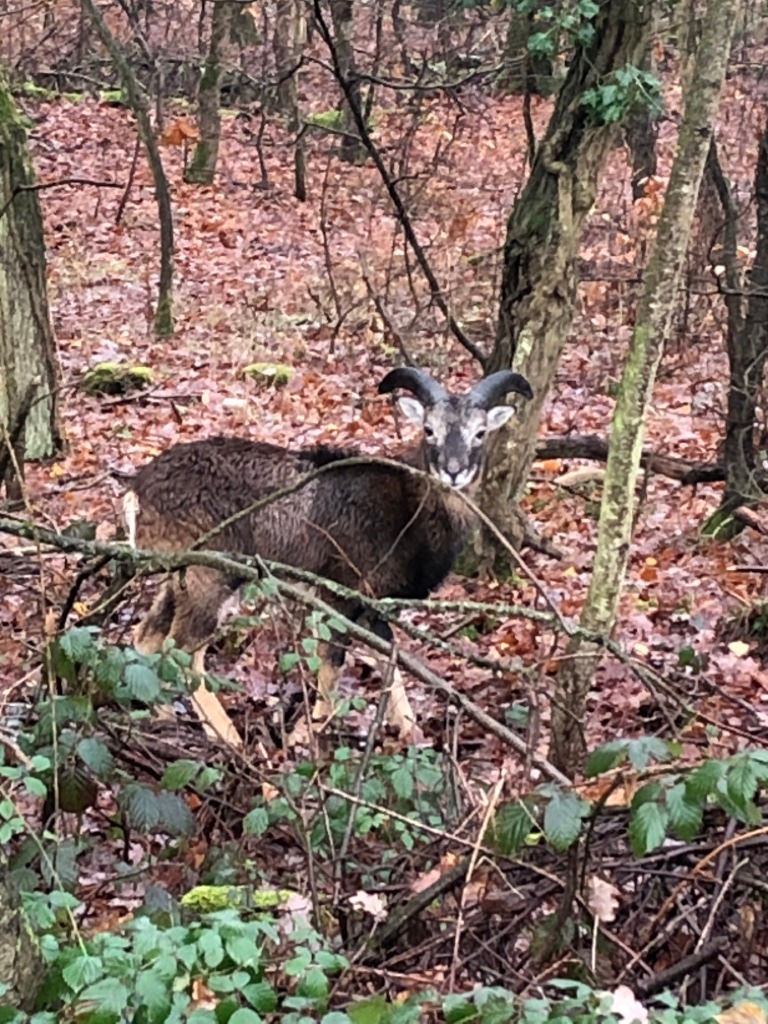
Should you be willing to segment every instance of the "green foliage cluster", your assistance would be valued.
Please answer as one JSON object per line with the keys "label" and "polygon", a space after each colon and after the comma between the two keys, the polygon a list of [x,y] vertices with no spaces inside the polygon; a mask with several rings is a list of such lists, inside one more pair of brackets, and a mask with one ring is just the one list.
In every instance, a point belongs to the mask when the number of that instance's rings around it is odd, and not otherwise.
{"label": "green foliage cluster", "polygon": [[627,64],[614,70],[599,84],[585,91],[581,99],[582,104],[596,124],[604,125],[620,123],[632,110],[647,110],[656,115],[662,111],[661,82],[652,72]]}
{"label": "green foliage cluster", "polygon": [[[300,763],[296,769],[272,780],[280,787],[281,795],[268,801],[259,800],[244,820],[244,830],[251,835],[263,835],[270,827],[288,824],[304,831],[316,855],[330,855],[349,829],[354,837],[376,836],[384,845],[378,878],[404,849],[410,850],[431,837],[427,829],[443,829],[453,816],[454,808],[450,782],[443,758],[432,750],[411,748],[405,754],[374,754],[368,761],[358,786],[360,754],[343,745],[335,751],[329,764],[319,766],[309,761]],[[322,809],[307,821],[306,807]]]}
{"label": "green foliage cluster", "polygon": [[[639,857],[657,848],[670,836],[689,843],[701,830],[705,809],[717,807],[740,822],[753,826],[761,822],[762,816],[755,799],[759,787],[768,780],[768,751],[757,749],[744,751],[725,759],[709,759],[687,771],[670,771],[639,787],[630,805],[629,838],[633,852]],[[543,838],[558,850],[566,850],[583,835],[588,823],[600,809],[572,792],[547,782],[523,799],[504,804],[498,809],[485,840],[505,854],[511,854]],[[636,771],[647,769],[651,764],[669,761],[676,753],[675,745],[654,737],[643,737],[638,739],[618,739],[602,746],[590,756],[586,770],[587,777],[593,778],[627,763]]]}
{"label": "green foliage cluster", "polygon": [[[51,1024],[55,1021],[107,1024],[153,1024],[167,1021],[194,1024],[256,1024],[266,1018],[300,1024],[409,1024],[429,1011],[454,1024],[467,1021],[542,1024],[553,1020],[614,1023],[606,996],[581,986],[558,990],[556,997],[519,1002],[506,990],[477,988],[472,994],[444,998],[425,990],[400,1002],[374,996],[336,1009],[332,994],[338,977],[349,967],[337,939],[318,934],[302,914],[290,911],[290,891],[272,888],[263,894],[242,883],[244,866],[214,865],[208,880],[177,903],[165,892],[116,931],[84,938],[77,929],[77,860],[88,838],[31,834],[11,792],[22,790],[38,800],[55,791],[60,807],[80,814],[93,801],[97,786],[112,786],[123,824],[135,832],[183,838],[196,826],[182,791],[204,793],[224,782],[224,771],[190,758],[176,759],[154,785],[132,777],[117,761],[99,729],[96,708],[107,699],[137,719],[184,691],[189,655],[172,647],[151,658],[105,642],[96,628],[75,627],[50,644],[49,663],[67,684],[68,694],[41,702],[35,724],[15,739],[28,760],[23,764],[0,764],[0,844],[8,850],[9,878],[22,893],[26,916],[39,936],[48,971],[36,1013],[0,1007],[0,1024]],[[450,827],[460,812],[448,758],[432,749],[365,753],[342,744],[323,762],[304,761],[270,777],[274,796],[256,796],[242,823],[246,837],[289,832],[318,859],[337,857],[340,848],[365,890],[397,880],[397,859]],[[708,760],[689,770],[658,768],[680,753],[674,745],[652,737],[615,740],[593,752],[586,769],[590,778],[628,766],[633,774],[653,768],[651,779],[637,790],[630,809],[629,840],[637,856],[656,848],[670,835],[689,842],[701,828],[705,809],[714,807],[751,826],[761,820],[755,794],[768,778],[768,751],[744,751],[725,760]],[[565,788],[546,782],[523,799],[500,806],[483,839],[505,855],[544,841],[563,851],[584,836],[602,807]],[[344,625],[315,616],[310,624],[314,634],[283,660],[285,669],[317,666],[317,642]],[[662,1024],[709,1021],[716,1008],[681,1011],[670,1002],[650,1020]],[[353,838],[379,842],[381,853],[374,864],[358,863]],[[290,917],[290,928],[276,926],[281,915]]]}

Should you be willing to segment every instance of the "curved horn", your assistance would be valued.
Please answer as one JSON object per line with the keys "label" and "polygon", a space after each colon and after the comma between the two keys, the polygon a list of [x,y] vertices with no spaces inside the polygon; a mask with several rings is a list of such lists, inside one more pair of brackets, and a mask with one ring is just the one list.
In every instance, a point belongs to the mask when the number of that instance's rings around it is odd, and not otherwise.
{"label": "curved horn", "polygon": [[508,370],[501,370],[493,373],[479,381],[470,391],[468,395],[472,403],[482,408],[489,409],[493,406],[503,404],[504,397],[511,392],[519,393],[529,400],[533,398],[533,392],[529,383],[521,374]]}
{"label": "curved horn", "polygon": [[440,384],[431,377],[425,370],[409,367],[392,369],[382,380],[378,386],[378,393],[390,393],[397,388],[410,390],[423,405],[430,406],[445,398],[447,394]]}

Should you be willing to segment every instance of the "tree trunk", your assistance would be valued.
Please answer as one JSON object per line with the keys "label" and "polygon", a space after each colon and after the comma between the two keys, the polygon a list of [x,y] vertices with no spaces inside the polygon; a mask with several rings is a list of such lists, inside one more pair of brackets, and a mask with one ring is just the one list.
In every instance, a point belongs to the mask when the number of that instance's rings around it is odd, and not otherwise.
{"label": "tree trunk", "polygon": [[[529,379],[535,396],[507,426],[498,432],[491,451],[481,498],[484,509],[515,544],[522,538],[514,503],[528,476],[541,411],[571,325],[577,287],[576,263],[583,224],[593,205],[606,156],[615,136],[615,125],[596,124],[581,101],[586,90],[602,82],[614,70],[637,61],[645,49],[649,16],[645,6],[636,0],[612,0],[598,15],[592,44],[575,55],[558,97],[546,135],[537,152],[529,179],[510,216],[507,229],[496,343],[486,368],[489,372],[513,366]],[[496,543],[486,535],[483,540],[486,558],[496,553]]]}
{"label": "tree trunk", "polygon": [[526,92],[537,95],[550,96],[556,91],[557,82],[554,73],[555,66],[552,58],[530,52],[528,42],[530,37],[537,29],[536,10],[522,10],[513,5],[510,10],[504,50],[504,67],[499,78],[499,85],[502,90],[514,94],[522,94]]}
{"label": "tree trunk", "polygon": [[[709,0],[686,100],[676,154],[652,252],[647,265],[633,333],[614,411],[592,578],[581,617],[583,628],[607,636],[613,627],[630,548],[635,489],[642,450],[645,420],[658,365],[675,307],[700,186],[729,57],[729,47],[740,0]],[[552,718],[551,759],[565,774],[575,775],[585,752],[583,721],[591,679],[600,658],[601,646],[572,639],[557,675]]]}
{"label": "tree trunk", "polygon": [[275,106],[287,119],[291,131],[298,132],[300,125],[300,115],[297,84],[298,68],[306,38],[306,25],[304,7],[300,0],[277,0],[275,8],[275,29],[273,45],[277,76],[277,87],[275,95]]}
{"label": "tree trunk", "polygon": [[36,996],[44,976],[44,966],[40,952],[19,908],[17,896],[7,882],[4,871],[0,866],[0,982],[8,988],[0,998],[0,1005],[31,1012],[34,1007]]}
{"label": "tree trunk", "polygon": [[48,308],[43,224],[39,200],[28,150],[25,124],[14,103],[4,78],[0,74],[0,449],[6,433],[18,423],[22,404],[32,385],[37,381],[37,395],[28,411],[14,447],[19,460],[11,459],[5,474],[9,497],[20,496],[20,483],[15,478],[13,462],[48,457],[60,450],[62,440],[58,416],[58,362]]}
{"label": "tree trunk", "polygon": [[172,297],[174,244],[172,211],[169,186],[163,166],[159,148],[151,126],[147,97],[129,64],[120,46],[114,37],[93,0],[82,0],[83,7],[90,18],[101,40],[111,57],[132,111],[136,118],[139,134],[145,147],[154,183],[159,215],[161,252],[158,297],[154,326],[155,332],[159,337],[170,336],[173,332]]}
{"label": "tree trunk", "polygon": [[229,0],[220,0],[213,5],[209,47],[198,91],[198,124],[200,135],[192,158],[184,176],[186,183],[209,185],[213,183],[216,171],[221,129],[220,102],[220,89],[223,63],[233,17],[236,11],[236,4]]}
{"label": "tree trunk", "polygon": [[756,412],[768,351],[768,121],[759,142],[755,179],[757,229],[756,252],[749,279],[745,315],[741,298],[741,280],[738,271],[737,208],[719,165],[714,170],[725,215],[724,263],[728,320],[727,343],[730,371],[724,452],[726,483],[720,506],[704,527],[704,532],[722,538],[731,538],[743,528],[743,523],[733,518],[732,512],[741,505],[754,506],[765,497],[758,478],[755,436],[757,417]]}
{"label": "tree trunk", "polygon": [[340,149],[342,159],[351,163],[357,162],[365,152],[358,133],[357,124],[351,106],[353,102],[356,109],[362,111],[360,83],[357,75],[353,45],[353,0],[330,0],[331,14],[335,37],[334,42],[340,71],[348,84],[351,95],[349,99],[345,96],[342,102],[342,126],[343,136]]}

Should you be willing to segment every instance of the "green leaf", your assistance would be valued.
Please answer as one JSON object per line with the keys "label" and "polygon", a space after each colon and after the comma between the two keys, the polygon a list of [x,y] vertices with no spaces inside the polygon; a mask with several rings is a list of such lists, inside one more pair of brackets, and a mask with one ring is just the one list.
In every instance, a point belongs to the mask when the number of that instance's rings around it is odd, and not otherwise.
{"label": "green leaf", "polygon": [[171,988],[167,981],[154,970],[143,970],[136,975],[134,984],[136,993],[149,1011],[153,1020],[165,1020],[170,1006]]}
{"label": "green leaf", "polygon": [[284,964],[284,972],[289,976],[295,976],[301,974],[309,965],[311,961],[311,954],[305,947],[299,947],[296,952],[296,956]]}
{"label": "green leaf", "polygon": [[648,802],[640,805],[635,811],[633,807],[629,830],[629,835],[632,849],[636,856],[641,856],[660,846],[666,836],[667,815],[664,809],[657,803]]}
{"label": "green leaf", "polygon": [[252,939],[244,935],[236,935],[226,940],[225,945],[228,954],[234,963],[240,966],[254,966],[259,964],[261,959],[261,950]]}
{"label": "green leaf", "polygon": [[643,770],[653,761],[664,762],[670,760],[671,752],[669,744],[653,735],[627,741],[627,748],[630,761],[636,770]]}
{"label": "green leaf", "polygon": [[125,663],[125,656],[122,650],[114,646],[110,646],[104,650],[94,666],[94,674],[98,683],[111,689],[117,686],[123,678]]}
{"label": "green leaf", "polygon": [[269,816],[266,808],[257,807],[250,811],[243,819],[243,829],[245,834],[249,835],[260,836],[265,833],[269,825]]}
{"label": "green leaf", "polygon": [[665,804],[669,817],[670,827],[679,838],[688,842],[692,841],[701,829],[703,817],[703,808],[701,802],[689,800],[687,796],[687,788],[684,782],[680,782],[669,789],[666,795]]}
{"label": "green leaf", "polygon": [[23,783],[28,792],[34,796],[41,797],[45,797],[47,793],[47,786],[42,780],[34,776],[28,776],[23,777]]}
{"label": "green leaf", "polygon": [[585,773],[587,777],[594,777],[600,774],[610,771],[626,760],[628,756],[626,740],[615,740],[601,746],[590,754],[587,763]]}
{"label": "green leaf", "polygon": [[105,971],[104,965],[100,957],[84,954],[77,957],[63,969],[62,976],[69,988],[76,992],[88,985],[93,984],[104,975]]}
{"label": "green leaf", "polygon": [[124,678],[132,698],[145,703],[152,703],[159,698],[161,692],[160,683],[156,671],[147,665],[135,662],[126,666]]}
{"label": "green leaf", "polygon": [[329,983],[328,979],[324,972],[317,966],[312,966],[303,974],[299,981],[297,988],[298,995],[317,1001],[323,1000],[328,996]]}
{"label": "green leaf", "polygon": [[229,1019],[228,1024],[261,1024],[262,1018],[254,1010],[247,1008],[239,1008]]}
{"label": "green leaf", "polygon": [[88,768],[101,779],[106,779],[111,775],[114,768],[114,759],[108,747],[100,740],[87,736],[79,741],[76,748],[78,754]]}
{"label": "green leaf", "polygon": [[168,765],[161,780],[160,785],[167,790],[178,790],[184,788],[196,777],[203,767],[201,762],[189,759],[178,759]]}
{"label": "green leaf", "polygon": [[729,797],[738,805],[743,805],[752,800],[757,788],[758,780],[755,768],[748,754],[741,754],[731,759],[726,777]]}
{"label": "green leaf", "polygon": [[338,1011],[333,1011],[325,1014],[321,1019],[321,1024],[352,1024],[351,1019],[348,1014]]}
{"label": "green leaf", "polygon": [[149,832],[157,828],[161,818],[161,810],[157,795],[147,786],[140,783],[129,783],[120,793],[118,801],[124,812],[129,825],[140,832]]}
{"label": "green leaf", "polygon": [[164,791],[156,795],[156,799],[159,811],[159,825],[172,836],[191,836],[195,834],[196,828],[196,820],[189,807],[182,797],[175,793]]}
{"label": "green leaf", "polygon": [[279,667],[281,672],[288,672],[298,664],[300,660],[300,655],[296,652],[286,652],[281,655],[279,661]]}
{"label": "green leaf", "polygon": [[391,775],[391,779],[392,785],[396,793],[401,799],[408,800],[412,799],[414,788],[414,781],[411,767],[405,764],[398,767]]}
{"label": "green leaf", "polygon": [[104,978],[87,988],[80,994],[78,1002],[90,1002],[94,1004],[104,1013],[120,1015],[128,1003],[128,991],[125,985],[115,978]]}
{"label": "green leaf", "polygon": [[278,997],[273,987],[267,981],[261,981],[247,985],[242,988],[242,995],[258,1012],[266,1014],[274,1012],[277,1008],[278,1004]]}
{"label": "green leaf", "polygon": [[64,653],[72,662],[79,663],[84,661],[94,647],[93,627],[72,627],[59,640],[59,646]]}
{"label": "green leaf", "polygon": [[715,792],[721,780],[726,774],[726,763],[711,758],[698,766],[686,777],[686,788],[689,799],[698,800],[704,800]]}
{"label": "green leaf", "polygon": [[529,801],[516,801],[502,804],[498,809],[487,831],[485,841],[499,850],[502,854],[509,855],[521,849],[528,835],[537,828],[537,824],[533,816]]}
{"label": "green leaf", "polygon": [[580,799],[575,793],[558,790],[552,796],[546,807],[544,815],[544,832],[547,838],[558,851],[566,850],[580,835],[582,819],[589,813],[589,803]]}
{"label": "green leaf", "polygon": [[197,940],[197,946],[207,967],[211,969],[215,969],[221,964],[224,959],[225,954],[223,942],[218,932],[212,929],[205,929]]}
{"label": "green leaf", "polygon": [[354,1024],[384,1024],[390,1014],[392,1006],[384,996],[376,995],[369,998],[351,1003],[348,1007],[348,1013]]}

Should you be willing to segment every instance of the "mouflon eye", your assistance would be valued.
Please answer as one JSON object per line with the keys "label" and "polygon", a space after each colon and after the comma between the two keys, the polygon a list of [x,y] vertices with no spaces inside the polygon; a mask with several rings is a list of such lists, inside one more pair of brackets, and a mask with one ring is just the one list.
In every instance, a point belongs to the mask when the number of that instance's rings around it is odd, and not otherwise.
{"label": "mouflon eye", "polygon": [[476,433],[474,439],[474,444],[479,444],[483,442],[486,436],[487,432],[485,428],[480,428]]}
{"label": "mouflon eye", "polygon": [[430,439],[434,439],[435,435],[434,428],[429,425],[424,425],[423,429],[425,438]]}

